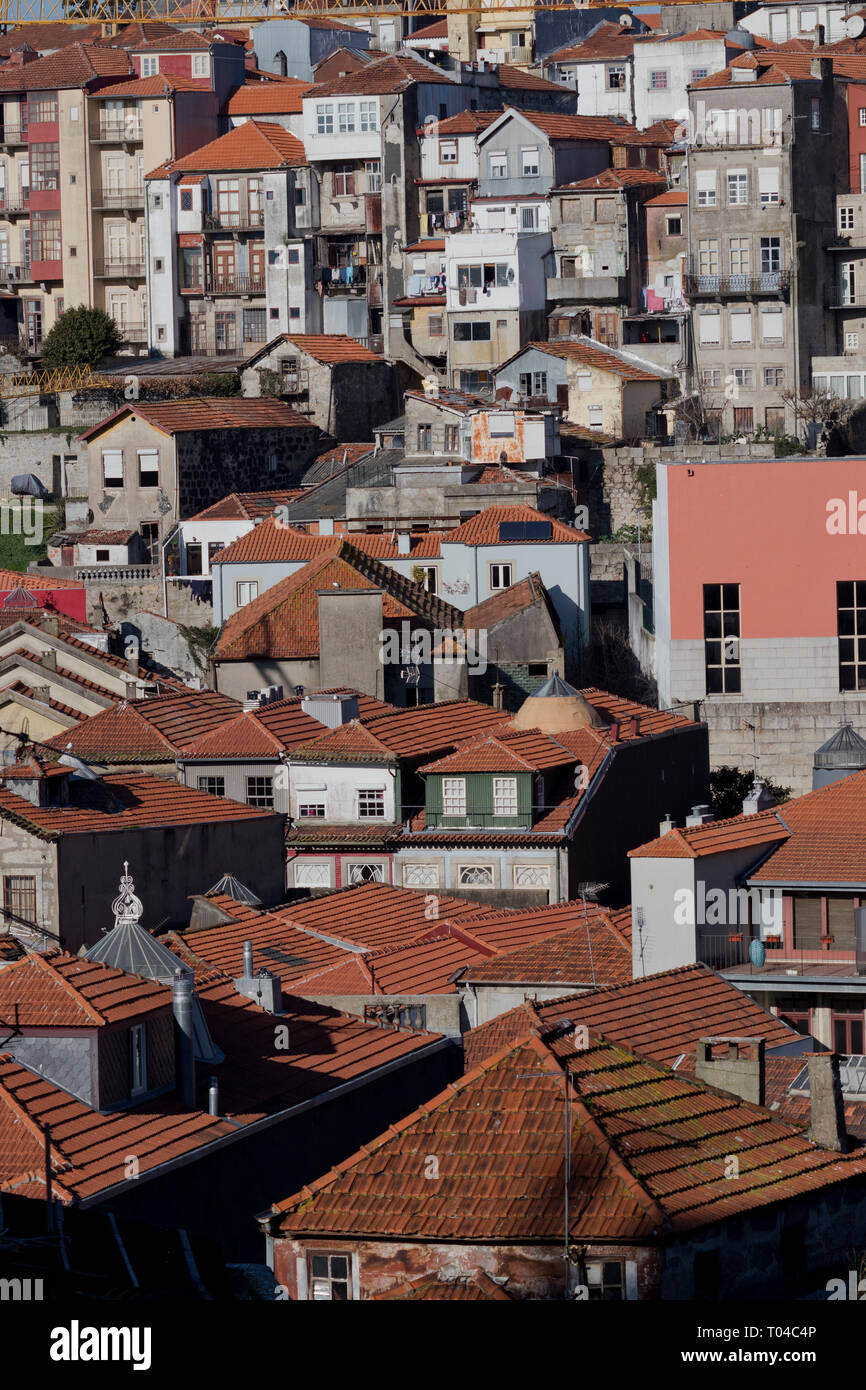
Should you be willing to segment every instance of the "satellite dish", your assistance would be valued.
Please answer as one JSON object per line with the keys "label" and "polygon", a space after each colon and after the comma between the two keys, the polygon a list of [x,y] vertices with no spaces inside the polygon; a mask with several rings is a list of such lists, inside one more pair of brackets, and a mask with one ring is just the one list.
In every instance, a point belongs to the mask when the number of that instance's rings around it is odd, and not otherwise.
{"label": "satellite dish", "polygon": [[866,28],[866,20],[862,14],[855,14],[847,18],[844,23],[844,27],[847,37],[855,39],[861,36]]}
{"label": "satellite dish", "polygon": [[626,13],[619,16],[619,26],[626,29],[632,27],[633,23],[633,15]]}

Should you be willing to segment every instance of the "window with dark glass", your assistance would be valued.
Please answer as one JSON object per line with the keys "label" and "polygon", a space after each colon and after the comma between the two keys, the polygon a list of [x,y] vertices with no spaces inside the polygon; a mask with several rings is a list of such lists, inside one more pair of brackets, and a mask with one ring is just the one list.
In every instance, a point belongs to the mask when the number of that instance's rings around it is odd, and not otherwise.
{"label": "window with dark glass", "polygon": [[833,1050],[847,1056],[862,1055],[864,1050],[864,1016],[862,1011],[838,1012],[834,1010],[833,1015]]}
{"label": "window with dark glass", "polygon": [[349,1301],[351,1295],[349,1277],[349,1256],[323,1253],[311,1255],[309,1265],[310,1289],[311,1299],[318,1301]]}
{"label": "window with dark glass", "polygon": [[866,581],[839,581],[837,585],[837,620],[839,675],[839,687],[841,691],[866,689]]}
{"label": "window with dark glass", "polygon": [[59,185],[59,145],[55,143],[35,143],[30,145],[30,189],[36,191],[58,190]]}
{"label": "window with dark glass", "polygon": [[740,584],[704,584],[703,592],[706,694],[741,693],[740,616]]}

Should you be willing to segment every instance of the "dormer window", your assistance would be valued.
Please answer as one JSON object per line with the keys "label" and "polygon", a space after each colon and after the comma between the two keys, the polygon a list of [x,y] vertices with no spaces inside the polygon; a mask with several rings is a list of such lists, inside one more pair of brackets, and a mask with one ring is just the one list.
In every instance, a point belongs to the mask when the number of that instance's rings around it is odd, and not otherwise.
{"label": "dormer window", "polygon": [[140,1023],[132,1026],[130,1030],[130,1059],[131,1075],[130,1094],[134,1096],[145,1092],[147,1088],[146,1024]]}

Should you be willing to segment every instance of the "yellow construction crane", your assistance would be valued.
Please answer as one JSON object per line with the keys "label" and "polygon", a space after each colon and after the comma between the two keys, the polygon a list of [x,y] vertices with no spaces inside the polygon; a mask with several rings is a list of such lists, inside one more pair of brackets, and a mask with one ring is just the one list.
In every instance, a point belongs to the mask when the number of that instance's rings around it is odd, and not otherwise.
{"label": "yellow construction crane", "polygon": [[[269,19],[301,15],[351,19],[393,15],[399,11],[406,17],[432,20],[450,14],[506,12],[514,8],[548,12],[617,7],[614,0],[536,0],[515,6],[507,0],[407,0],[389,5],[386,0],[269,0],[71,0],[61,13],[62,0],[0,0],[0,25],[5,29],[20,24],[64,22],[70,24],[101,23],[111,27],[133,22],[161,20],[168,23],[247,24]],[[714,0],[658,0],[667,4],[710,3]]]}
{"label": "yellow construction crane", "polygon": [[122,383],[122,378],[95,375],[89,367],[81,367],[48,369],[18,373],[0,374],[0,398],[7,399],[33,397],[61,392],[110,389],[116,391]]}

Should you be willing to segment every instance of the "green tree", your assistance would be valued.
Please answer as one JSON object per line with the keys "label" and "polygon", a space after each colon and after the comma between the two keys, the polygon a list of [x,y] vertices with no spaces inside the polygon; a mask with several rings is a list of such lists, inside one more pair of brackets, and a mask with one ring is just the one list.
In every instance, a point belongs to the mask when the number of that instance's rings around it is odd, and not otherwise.
{"label": "green tree", "polygon": [[117,352],[123,340],[121,332],[113,318],[101,309],[82,306],[67,308],[43,341],[42,358],[44,366],[50,368],[85,366],[95,367]]}
{"label": "green tree", "polygon": [[[731,765],[723,765],[710,772],[710,785],[712,809],[716,819],[723,819],[742,814],[743,801],[750,791],[754,782],[754,773]],[[790,798],[791,788],[779,786],[767,778],[763,779],[768,790],[780,804]]]}

